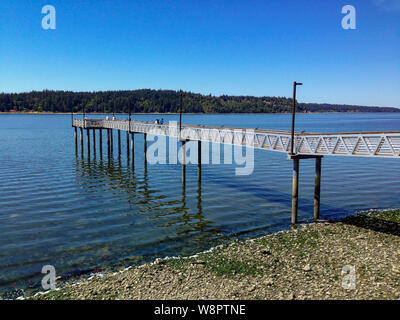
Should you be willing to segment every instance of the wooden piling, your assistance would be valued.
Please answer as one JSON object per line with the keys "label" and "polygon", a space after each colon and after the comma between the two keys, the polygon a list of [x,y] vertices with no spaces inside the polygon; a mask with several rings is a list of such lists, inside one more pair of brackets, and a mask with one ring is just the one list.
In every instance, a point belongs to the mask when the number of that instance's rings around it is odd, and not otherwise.
{"label": "wooden piling", "polygon": [[110,153],[113,154],[113,131],[114,130],[110,129]]}
{"label": "wooden piling", "polygon": [[298,192],[299,172],[299,159],[293,159],[293,172],[292,193],[292,223],[293,225],[297,224],[298,214]]}
{"label": "wooden piling", "polygon": [[186,141],[182,141],[182,183],[185,184],[186,180]]}
{"label": "wooden piling", "polygon": [[95,154],[96,150],[96,146],[95,133],[95,129],[93,129],[93,138],[92,136],[93,140],[93,151]]}
{"label": "wooden piling", "polygon": [[78,128],[74,127],[74,137],[75,147],[75,151],[77,154],[78,146],[77,133],[77,129]]}
{"label": "wooden piling", "polygon": [[134,154],[134,132],[132,132],[131,135],[131,139],[130,148],[132,160],[132,164],[133,166],[135,161]]}
{"label": "wooden piling", "polygon": [[130,142],[129,131],[127,131],[126,136],[127,153],[127,158],[129,163],[130,151]]}
{"label": "wooden piling", "polygon": [[108,154],[110,154],[111,148],[110,133],[110,129],[107,129],[107,142]]}
{"label": "wooden piling", "polygon": [[202,157],[201,151],[202,153],[201,146],[202,148],[202,143],[199,139],[198,144],[198,180],[200,183],[201,179],[201,175],[202,165],[201,161],[202,163],[202,159],[201,155]]}
{"label": "wooden piling", "polygon": [[90,153],[90,131],[89,129],[85,129],[87,130],[87,152],[89,156]]}
{"label": "wooden piling", "polygon": [[121,155],[121,139],[120,130],[117,130],[118,134],[118,154]]}
{"label": "wooden piling", "polygon": [[83,154],[83,128],[80,128],[80,140],[81,154]]}
{"label": "wooden piling", "polygon": [[147,162],[147,135],[148,134],[144,133],[144,158],[146,164]]}
{"label": "wooden piling", "polygon": [[102,144],[103,146],[102,138],[102,134],[103,136],[102,131],[102,129],[99,129],[99,150],[101,155],[102,153]]}
{"label": "wooden piling", "polygon": [[316,157],[315,162],[316,160],[315,167],[315,181],[314,200],[314,221],[318,221],[320,217],[320,195],[321,175],[321,161],[322,157]]}

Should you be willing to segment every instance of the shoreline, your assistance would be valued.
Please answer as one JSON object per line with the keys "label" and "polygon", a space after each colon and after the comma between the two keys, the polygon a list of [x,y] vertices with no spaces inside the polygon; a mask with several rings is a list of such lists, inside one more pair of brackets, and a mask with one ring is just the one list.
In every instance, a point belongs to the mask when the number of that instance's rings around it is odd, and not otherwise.
{"label": "shoreline", "polygon": [[[400,299],[400,209],[378,210],[371,209],[340,220],[300,225],[296,228],[269,234],[259,238],[233,242],[228,245],[222,245],[188,257],[176,257],[158,258],[154,262],[128,267],[118,271],[109,271],[79,277],[66,282],[57,290],[37,293],[28,299],[170,299],[174,300],[189,299],[287,299]],[[354,266],[356,278],[354,289],[346,289],[342,287],[344,275],[342,269],[347,266]]]}
{"label": "shoreline", "polygon": [[[289,112],[267,112],[253,113],[249,112],[237,113],[233,112],[229,113],[203,113],[183,112],[183,114],[188,115],[233,115],[231,114],[240,115],[245,115],[243,114],[257,115],[263,114],[270,115],[281,115],[279,114],[288,115],[292,114]],[[399,112],[359,112],[353,111],[347,112],[327,111],[325,112],[296,112],[297,115],[308,114],[385,114],[395,114]],[[0,112],[0,115],[71,115],[71,112]],[[137,115],[179,115],[179,113],[173,112],[168,112],[166,113],[132,113],[132,116]],[[86,113],[86,115],[101,115],[114,114],[111,112],[109,113]],[[117,115],[127,115],[130,113],[114,113]],[[83,113],[73,113],[74,116],[78,115],[82,117]]]}

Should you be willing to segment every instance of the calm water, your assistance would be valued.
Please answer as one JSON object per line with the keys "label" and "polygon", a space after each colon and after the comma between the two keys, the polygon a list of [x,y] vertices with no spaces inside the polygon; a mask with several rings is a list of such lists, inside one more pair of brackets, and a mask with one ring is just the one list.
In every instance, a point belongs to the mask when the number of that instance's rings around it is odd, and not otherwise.
{"label": "calm water", "polygon": [[[255,169],[251,176],[234,176],[235,165],[204,165],[202,185],[197,184],[197,169],[195,165],[188,165],[186,189],[181,187],[181,165],[143,165],[143,135],[135,135],[136,154],[134,171],[127,163],[126,151],[119,157],[114,146],[114,157],[110,158],[104,153],[101,158],[97,147],[97,158],[75,155],[70,115],[0,115],[0,293],[28,286],[39,289],[42,266],[48,264],[55,266],[58,275],[65,275],[106,266],[115,267],[173,255],[189,255],[237,237],[257,236],[288,227],[290,223],[291,197],[291,175],[292,165],[285,154],[255,149]],[[360,209],[400,207],[400,160],[339,157],[325,157],[323,161],[321,218],[338,217],[351,214]],[[308,114],[297,116],[297,129],[318,132],[400,130],[400,114]],[[185,115],[184,123],[280,129],[290,129],[290,115]],[[312,160],[301,161],[299,216],[301,222],[312,218],[314,165]],[[144,115],[135,119],[153,121],[156,116]],[[165,115],[165,120],[177,120],[177,116]],[[125,134],[122,134],[122,146],[125,151]]]}

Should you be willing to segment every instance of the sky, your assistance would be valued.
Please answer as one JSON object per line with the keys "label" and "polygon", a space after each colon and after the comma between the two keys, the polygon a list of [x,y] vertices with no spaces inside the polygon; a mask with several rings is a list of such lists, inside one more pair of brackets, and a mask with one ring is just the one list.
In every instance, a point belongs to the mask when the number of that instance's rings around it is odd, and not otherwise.
{"label": "sky", "polygon": [[[22,92],[47,89],[80,91],[123,90],[144,88],[182,90],[205,94],[220,95],[291,96],[293,81],[305,83],[298,90],[297,101],[310,102],[400,107],[400,0],[296,0],[196,0],[151,0],[114,1],[46,0],[1,0],[0,5],[0,92]],[[356,29],[342,29],[342,7],[350,4],[356,9]],[[42,29],[42,8],[51,4],[56,10],[56,29]]]}

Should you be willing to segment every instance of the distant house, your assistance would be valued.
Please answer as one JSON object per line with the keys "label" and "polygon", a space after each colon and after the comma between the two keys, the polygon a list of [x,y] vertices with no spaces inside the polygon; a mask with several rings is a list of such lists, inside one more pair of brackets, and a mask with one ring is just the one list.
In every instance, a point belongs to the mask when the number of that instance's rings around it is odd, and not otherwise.
{"label": "distant house", "polygon": [[12,109],[8,112],[12,112],[13,113],[18,111],[13,109]]}

